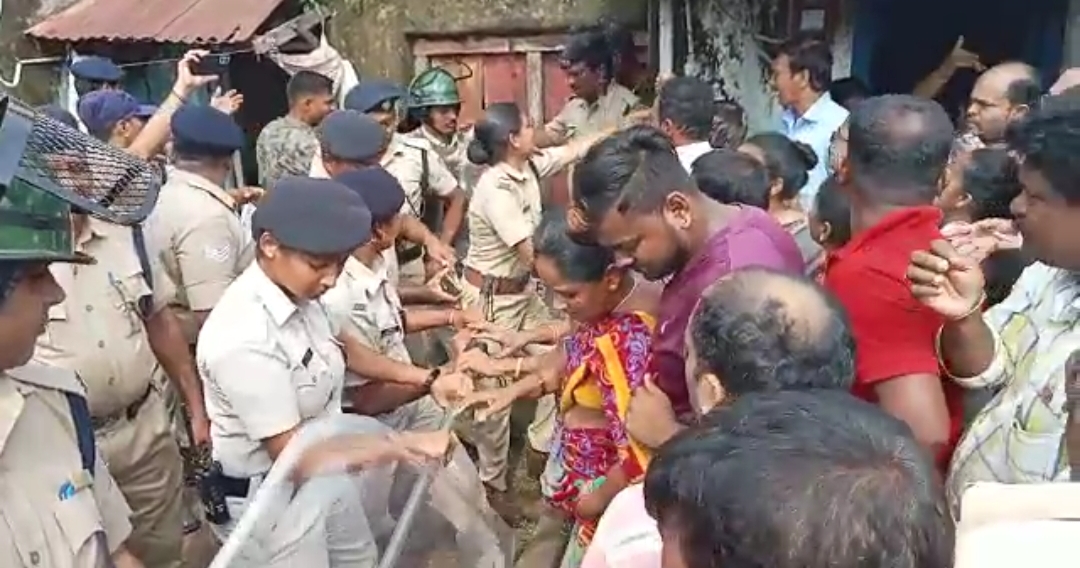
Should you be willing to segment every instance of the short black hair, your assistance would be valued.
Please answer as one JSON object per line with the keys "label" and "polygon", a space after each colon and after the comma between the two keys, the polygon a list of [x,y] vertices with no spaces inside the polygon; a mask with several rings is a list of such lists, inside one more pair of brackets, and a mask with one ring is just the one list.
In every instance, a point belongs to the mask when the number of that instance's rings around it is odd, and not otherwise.
{"label": "short black hair", "polygon": [[704,141],[709,139],[712,131],[714,112],[714,89],[706,82],[696,77],[688,76],[681,76],[670,79],[661,86],[658,96],[657,113],[660,120],[668,120],[693,140]]}
{"label": "short black hair", "polygon": [[691,170],[694,181],[700,191],[715,201],[728,204],[742,204],[768,210],[770,191],[770,181],[765,167],[752,157],[732,149],[716,149],[702,155],[693,162]]}
{"label": "short black hair", "polygon": [[294,74],[287,83],[286,89],[287,99],[290,104],[294,104],[304,97],[325,95],[332,94],[334,90],[334,85],[331,79],[321,74],[312,71],[302,70]]}
{"label": "short black hair", "polygon": [[697,568],[939,568],[953,564],[955,532],[933,462],[905,425],[876,406],[841,392],[804,392],[754,393],[714,412],[707,425],[685,431],[663,446],[650,464],[644,484],[645,507],[664,529],[675,533],[679,540],[663,544],[678,547],[687,565]]}
{"label": "short black hair", "polygon": [[861,79],[852,76],[833,81],[829,89],[830,96],[836,102],[846,108],[850,109],[852,100],[859,100],[869,98],[872,94],[870,89]]}
{"label": "short black hair", "polygon": [[1014,158],[1004,148],[981,148],[972,151],[962,173],[962,184],[964,192],[972,197],[972,213],[973,220],[992,218],[1014,219],[1010,209],[1011,202],[1020,194],[1022,187],[1018,178],[1018,166]]}
{"label": "short black hair", "polygon": [[854,185],[863,194],[876,203],[907,206],[931,204],[937,195],[939,181],[949,160],[953,143],[953,126],[945,110],[937,102],[909,95],[893,94],[868,98],[851,111],[849,123],[848,160]]}
{"label": "short black hair", "polygon": [[830,227],[827,243],[835,248],[845,245],[851,239],[852,233],[850,201],[835,176],[829,176],[822,184],[814,197],[814,210],[820,221],[828,223]]}
{"label": "short black hair", "polygon": [[598,221],[613,208],[623,213],[630,211],[654,211],[663,204],[668,195],[676,191],[690,193],[698,191],[689,174],[680,162],[670,138],[653,126],[639,125],[622,130],[592,146],[574,170],[572,183],[575,205],[590,223]]}
{"label": "short black hair", "polygon": [[1045,98],[1038,107],[1010,125],[1007,130],[1006,140],[1008,147],[1022,159],[1024,166],[1040,172],[1047,180],[1052,190],[1072,205],[1080,205],[1080,186],[1076,182],[1080,177],[1080,128],[1080,93],[1064,93]]}
{"label": "short black hair", "polygon": [[733,100],[714,100],[712,132],[710,138],[710,145],[715,148],[736,148],[744,142],[747,133],[746,116],[745,109],[737,102]]}
{"label": "short black hair", "polygon": [[1023,64],[1017,64],[1019,68],[1023,70],[1023,74],[1017,77],[1007,86],[1005,96],[1009,103],[1017,106],[1022,105],[1034,108],[1039,102],[1043,95],[1042,82],[1037,70],[1029,65]]}
{"label": "short black hair", "polygon": [[760,149],[765,159],[765,166],[771,178],[781,180],[782,184],[780,196],[785,200],[795,198],[809,179],[809,172],[818,165],[819,159],[812,147],[802,142],[793,140],[779,133],[773,132],[764,132],[750,137],[744,142]]}
{"label": "short black hair", "polygon": [[587,283],[600,281],[614,262],[614,254],[611,249],[597,245],[581,244],[570,239],[566,211],[556,208],[551,208],[544,212],[540,224],[534,234],[533,243],[535,255],[549,257],[563,277],[572,282]]}
{"label": "short black hair", "polygon": [[567,64],[583,63],[587,68],[600,72],[603,77],[609,80],[613,79],[614,53],[609,38],[604,30],[594,29],[583,31],[569,36],[561,54],[561,61]]}
{"label": "short black hair", "polygon": [[706,290],[691,320],[690,331],[695,354],[701,369],[719,377],[727,391],[736,397],[747,393],[802,389],[850,389],[855,376],[855,344],[846,311],[831,294],[809,279],[764,268],[750,268],[736,271]]}
{"label": "short black hair", "polygon": [[787,57],[790,70],[792,74],[807,72],[810,85],[813,90],[819,93],[827,92],[830,88],[832,80],[833,57],[829,43],[816,34],[799,34],[780,45],[778,56],[783,54]]}

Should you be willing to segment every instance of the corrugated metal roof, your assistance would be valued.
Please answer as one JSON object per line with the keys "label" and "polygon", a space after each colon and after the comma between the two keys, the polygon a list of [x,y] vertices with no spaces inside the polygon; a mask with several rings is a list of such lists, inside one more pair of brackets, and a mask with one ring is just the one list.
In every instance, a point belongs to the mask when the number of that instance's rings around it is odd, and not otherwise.
{"label": "corrugated metal roof", "polygon": [[141,41],[167,43],[200,44],[239,43],[250,39],[257,29],[284,0],[80,0],[73,5],[49,17],[28,29],[26,35],[39,39],[70,42],[89,41]]}

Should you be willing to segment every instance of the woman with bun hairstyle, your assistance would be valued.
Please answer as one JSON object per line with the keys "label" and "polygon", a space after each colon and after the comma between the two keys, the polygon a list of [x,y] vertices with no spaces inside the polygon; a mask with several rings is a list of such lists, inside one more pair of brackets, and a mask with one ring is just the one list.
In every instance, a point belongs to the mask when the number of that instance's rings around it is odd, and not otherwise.
{"label": "woman with bun hairstyle", "polygon": [[823,251],[810,234],[807,216],[800,203],[799,191],[807,182],[810,172],[818,165],[818,158],[810,146],[802,142],[794,141],[779,133],[769,132],[750,136],[738,150],[753,157],[765,166],[770,179],[770,184],[768,212],[793,235],[808,266],[815,266]]}
{"label": "woman with bun hairstyle", "polygon": [[[463,264],[463,299],[467,305],[479,307],[492,327],[515,331],[537,327],[551,320],[550,313],[531,280],[534,260],[532,237],[540,222],[542,211],[540,181],[556,174],[582,157],[591,145],[613,131],[578,137],[566,145],[538,150],[534,141],[535,127],[514,102],[501,102],[488,106],[483,117],[474,127],[474,136],[467,149],[467,156],[472,163],[487,167],[476,183],[468,215],[469,245]],[[478,449],[478,467],[495,509],[503,509],[504,517],[514,508],[506,497],[509,438],[509,411],[503,411],[471,426],[466,433]],[[540,400],[533,423],[528,430],[531,448],[542,454],[548,451],[553,426],[554,402],[550,395]],[[476,387],[480,389],[500,387],[523,377],[524,371],[520,365],[507,376],[479,378]]]}

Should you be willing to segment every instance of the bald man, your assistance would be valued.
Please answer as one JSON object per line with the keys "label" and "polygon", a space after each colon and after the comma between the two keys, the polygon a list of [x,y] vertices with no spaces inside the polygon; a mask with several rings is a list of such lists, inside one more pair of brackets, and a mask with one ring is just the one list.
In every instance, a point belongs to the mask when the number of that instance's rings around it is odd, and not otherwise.
{"label": "bald man", "polygon": [[715,406],[746,393],[815,389],[850,390],[854,377],[854,339],[844,310],[832,295],[811,280],[763,268],[749,268],[734,272],[705,291],[687,329],[687,375],[697,392],[693,397],[697,411],[703,414]]}
{"label": "bald man", "polygon": [[979,76],[973,88],[966,114],[966,119],[968,130],[988,146],[999,145],[1003,143],[1005,132],[1008,125],[1026,114],[1037,102],[1042,94],[1039,75],[1036,69],[1024,63],[1016,62],[1007,62],[992,67]]}

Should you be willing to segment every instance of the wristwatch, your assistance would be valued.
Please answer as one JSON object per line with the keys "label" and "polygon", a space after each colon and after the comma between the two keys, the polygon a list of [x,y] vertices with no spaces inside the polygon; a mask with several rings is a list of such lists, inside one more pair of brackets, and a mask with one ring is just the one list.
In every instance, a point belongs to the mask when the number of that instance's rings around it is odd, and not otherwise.
{"label": "wristwatch", "polygon": [[441,375],[442,369],[437,367],[433,369],[431,369],[424,383],[425,391],[430,392],[433,385]]}

